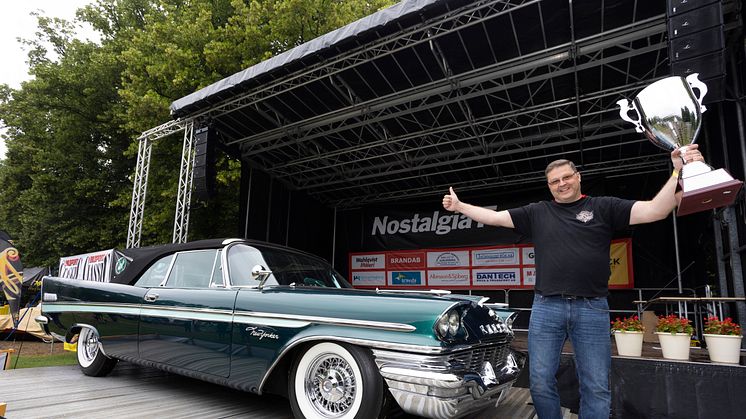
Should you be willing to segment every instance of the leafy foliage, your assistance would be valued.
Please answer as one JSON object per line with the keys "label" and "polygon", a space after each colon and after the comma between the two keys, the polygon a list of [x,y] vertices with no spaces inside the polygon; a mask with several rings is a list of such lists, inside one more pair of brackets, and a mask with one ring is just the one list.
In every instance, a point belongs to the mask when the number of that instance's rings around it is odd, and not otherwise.
{"label": "leafy foliage", "polygon": [[[138,134],[169,120],[169,103],[243,69],[393,3],[385,0],[99,0],[77,12],[79,22],[88,22],[101,36],[100,42],[85,42],[73,38],[73,23],[38,15],[37,39],[23,40],[29,52],[29,71],[35,78],[15,90],[0,84],[0,117],[7,128],[5,136],[8,151],[5,160],[0,162],[0,218],[21,252],[25,266],[43,265],[55,266],[59,256],[125,246]],[[155,142],[152,152],[142,244],[170,242],[172,233],[181,153],[181,136]],[[193,204],[190,220],[190,239],[237,235],[240,163],[226,155],[218,159],[218,196],[209,203]]]}
{"label": "leafy foliage", "polygon": [[741,336],[741,326],[736,323],[729,317],[721,321],[718,317],[708,317],[705,324],[704,333],[709,334],[728,335]]}
{"label": "leafy foliage", "polygon": [[693,328],[688,319],[671,314],[667,316],[659,316],[657,322],[656,331],[662,333],[670,333],[675,334],[680,333],[692,335],[693,331]]}
{"label": "leafy foliage", "polygon": [[645,330],[642,323],[637,315],[634,316],[621,318],[617,317],[614,321],[611,322],[611,327],[612,331],[631,331],[640,332]]}

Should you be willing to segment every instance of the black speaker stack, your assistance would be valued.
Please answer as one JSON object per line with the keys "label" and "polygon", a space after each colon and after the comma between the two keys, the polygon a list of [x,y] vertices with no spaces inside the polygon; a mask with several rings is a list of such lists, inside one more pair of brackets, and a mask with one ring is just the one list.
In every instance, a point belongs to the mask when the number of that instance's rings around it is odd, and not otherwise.
{"label": "black speaker stack", "polygon": [[707,85],[708,92],[704,98],[704,103],[712,103],[724,100],[725,73],[725,47],[722,5],[720,0],[667,0],[667,20],[671,74],[685,77],[693,73],[699,73],[699,79]]}
{"label": "black speaker stack", "polygon": [[215,180],[216,176],[215,159],[215,150],[216,134],[214,130],[208,126],[204,126],[195,130],[194,138],[195,146],[195,158],[193,170],[193,191],[197,200],[202,201],[206,201],[212,198],[215,194]]}

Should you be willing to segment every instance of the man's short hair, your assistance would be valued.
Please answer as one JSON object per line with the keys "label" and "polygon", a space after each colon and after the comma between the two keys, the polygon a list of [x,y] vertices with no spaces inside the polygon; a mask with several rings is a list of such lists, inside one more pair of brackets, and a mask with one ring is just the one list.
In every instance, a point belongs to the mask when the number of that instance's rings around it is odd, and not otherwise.
{"label": "man's short hair", "polygon": [[552,162],[548,164],[545,170],[545,176],[547,176],[550,171],[558,167],[568,165],[575,172],[577,172],[577,169],[575,165],[572,161],[565,159],[560,159]]}

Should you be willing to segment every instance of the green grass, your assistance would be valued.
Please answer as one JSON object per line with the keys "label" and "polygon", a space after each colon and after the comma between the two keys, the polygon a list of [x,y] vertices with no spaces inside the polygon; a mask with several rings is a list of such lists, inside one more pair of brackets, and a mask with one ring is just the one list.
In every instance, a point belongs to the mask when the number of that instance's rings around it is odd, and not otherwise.
{"label": "green grass", "polygon": [[72,352],[66,352],[61,354],[39,355],[22,355],[16,364],[16,355],[11,356],[9,368],[13,369],[30,368],[53,366],[77,365],[77,360],[76,353]]}

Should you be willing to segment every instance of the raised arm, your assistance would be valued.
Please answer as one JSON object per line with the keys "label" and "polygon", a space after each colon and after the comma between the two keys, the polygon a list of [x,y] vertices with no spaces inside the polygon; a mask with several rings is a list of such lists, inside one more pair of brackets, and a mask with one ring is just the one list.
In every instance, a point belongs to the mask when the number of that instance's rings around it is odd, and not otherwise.
{"label": "raised arm", "polygon": [[675,208],[677,204],[675,196],[676,186],[678,182],[678,175],[683,166],[684,162],[691,162],[696,160],[703,161],[701,153],[697,150],[698,144],[687,145],[687,152],[682,156],[679,149],[674,150],[671,154],[671,158],[674,169],[672,174],[660,190],[652,200],[646,201],[637,201],[633,206],[631,210],[630,221],[631,225],[647,223],[657,221],[663,219]]}
{"label": "raised arm", "polygon": [[489,209],[472,205],[467,203],[461,202],[451,186],[448,194],[444,195],[443,200],[443,206],[446,210],[463,214],[476,221],[483,224],[511,228],[515,228],[512,219],[508,211],[504,210],[500,211],[496,211]]}

